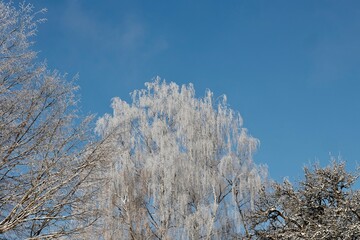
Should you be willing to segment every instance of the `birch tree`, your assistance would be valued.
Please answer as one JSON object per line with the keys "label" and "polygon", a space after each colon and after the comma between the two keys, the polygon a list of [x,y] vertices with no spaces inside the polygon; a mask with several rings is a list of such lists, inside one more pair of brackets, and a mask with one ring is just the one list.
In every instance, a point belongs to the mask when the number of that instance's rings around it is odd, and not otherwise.
{"label": "birch tree", "polygon": [[255,209],[248,218],[251,229],[253,239],[335,239],[348,240],[360,238],[360,194],[359,190],[351,190],[359,174],[348,173],[345,169],[345,164],[342,162],[333,161],[329,167],[321,168],[316,165],[311,169],[305,168],[305,179],[299,183],[298,187],[294,187],[288,180],[281,184],[275,183],[270,190],[263,189],[261,194],[255,205]]}
{"label": "birch tree", "polygon": [[251,208],[255,194],[259,190],[266,175],[266,169],[253,163],[252,157],[258,145],[259,141],[249,135],[246,129],[242,127],[242,118],[238,113],[229,108],[225,96],[215,99],[212,92],[208,90],[203,98],[196,98],[193,84],[179,86],[174,83],[167,83],[158,79],[145,84],[147,88],[130,93],[133,101],[129,104],[118,98],[112,100],[113,115],[106,114],[97,121],[96,131],[103,137],[113,134],[111,143],[115,153],[108,161],[107,166],[108,185],[104,190],[101,200],[104,214],[97,229],[97,234],[105,239],[229,239],[246,235],[249,231],[243,220],[245,212]]}
{"label": "birch tree", "polygon": [[90,180],[95,169],[95,163],[104,153],[100,149],[98,144],[91,140],[88,127],[89,117],[82,121],[77,115],[76,105],[77,99],[75,92],[77,88],[73,83],[66,81],[65,77],[56,72],[49,71],[44,64],[36,62],[36,53],[30,49],[32,44],[31,40],[36,32],[36,26],[41,20],[30,5],[23,4],[17,9],[10,3],[0,2],[0,238],[11,239],[31,239],[56,238],[76,233],[90,224],[96,219],[96,214],[89,208],[82,208],[94,195],[96,189]]}

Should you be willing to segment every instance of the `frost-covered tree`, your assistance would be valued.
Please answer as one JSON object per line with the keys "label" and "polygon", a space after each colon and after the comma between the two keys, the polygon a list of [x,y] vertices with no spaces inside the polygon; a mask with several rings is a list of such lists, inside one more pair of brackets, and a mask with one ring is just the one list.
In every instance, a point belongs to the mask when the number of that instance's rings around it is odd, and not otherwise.
{"label": "frost-covered tree", "polygon": [[108,185],[104,190],[101,202],[104,215],[97,228],[98,234],[106,239],[186,239],[230,239],[246,235],[249,231],[243,220],[245,212],[252,207],[254,196],[259,190],[267,172],[265,168],[256,166],[251,159],[259,141],[248,135],[247,130],[242,127],[242,120],[239,114],[228,107],[225,96],[215,99],[212,92],[208,90],[203,98],[196,98],[193,84],[179,86],[174,83],[167,83],[157,78],[154,82],[146,83],[146,88],[132,92],[132,103],[129,104],[115,97],[112,102],[113,115],[106,114],[98,120],[96,130],[103,138],[112,134],[112,146],[116,153],[108,161]]}
{"label": "frost-covered tree", "polygon": [[91,182],[96,160],[100,159],[103,153],[99,150],[99,145],[91,141],[87,124],[89,120],[80,121],[76,114],[76,86],[57,73],[48,71],[44,64],[36,63],[36,53],[30,49],[32,36],[36,33],[37,17],[33,14],[31,5],[22,5],[17,9],[10,4],[0,1],[0,238],[9,239],[34,239],[55,238],[75,233],[90,224],[97,217],[90,208],[82,208],[93,196],[94,187]]}
{"label": "frost-covered tree", "polygon": [[325,168],[321,168],[315,165],[313,169],[305,168],[305,180],[301,181],[298,187],[294,187],[288,180],[281,184],[275,183],[270,191],[263,189],[259,198],[256,202],[254,212],[248,216],[252,239],[328,239],[349,240],[360,239],[360,191],[351,188],[357,178],[358,174],[353,174],[346,172],[344,162],[333,161],[331,165]]}

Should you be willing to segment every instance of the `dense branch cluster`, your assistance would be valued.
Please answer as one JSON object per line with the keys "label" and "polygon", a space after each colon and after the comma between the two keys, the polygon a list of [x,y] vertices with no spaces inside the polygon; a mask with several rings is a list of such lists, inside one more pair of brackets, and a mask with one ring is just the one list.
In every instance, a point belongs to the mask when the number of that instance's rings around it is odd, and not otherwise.
{"label": "dense branch cluster", "polygon": [[346,172],[344,163],[333,161],[332,165],[322,168],[315,166],[312,170],[305,167],[305,180],[299,183],[299,187],[295,188],[288,180],[281,184],[275,183],[271,192],[264,189],[256,203],[256,208],[248,218],[254,235],[260,239],[360,239],[360,191],[350,190],[357,176]]}
{"label": "dense branch cluster", "polygon": [[248,210],[266,174],[266,170],[253,164],[252,155],[259,141],[248,135],[246,129],[242,128],[242,121],[239,114],[228,108],[225,97],[215,102],[211,92],[207,91],[204,98],[197,99],[192,85],[180,87],[174,83],[169,84],[159,79],[146,84],[147,89],[132,92],[132,103],[128,104],[116,97],[113,102],[114,115],[106,115],[97,122],[97,131],[103,136],[114,134],[113,142],[116,153],[109,163],[109,180],[111,184],[104,196],[108,218],[105,231],[113,237],[120,235],[130,239],[143,239],[147,236],[162,239],[180,238],[185,239],[218,238],[222,237],[229,238],[239,236],[246,230],[243,224],[243,211]]}
{"label": "dense branch cluster", "polygon": [[[97,145],[90,143],[88,124],[90,117],[81,122],[76,115],[76,98],[74,93],[78,87],[66,81],[64,77],[55,72],[49,72],[44,64],[35,63],[36,53],[28,49],[31,44],[29,39],[36,33],[36,25],[39,21],[35,20],[36,14],[32,14],[32,5],[22,5],[18,11],[10,4],[0,3],[0,209],[0,234],[4,234],[7,239],[57,237],[75,232],[87,224],[76,220],[79,215],[88,216],[88,209],[82,209],[83,202],[90,198],[91,187],[83,188],[90,183],[86,181],[94,168],[94,161],[98,152]],[[91,221],[92,217],[85,221]]]}

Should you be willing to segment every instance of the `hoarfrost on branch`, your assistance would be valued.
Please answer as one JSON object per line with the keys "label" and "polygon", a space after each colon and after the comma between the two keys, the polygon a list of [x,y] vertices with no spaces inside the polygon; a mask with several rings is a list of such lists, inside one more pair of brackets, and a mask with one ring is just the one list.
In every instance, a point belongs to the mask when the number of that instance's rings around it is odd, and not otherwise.
{"label": "hoarfrost on branch", "polygon": [[208,90],[203,98],[196,98],[193,84],[179,86],[174,83],[167,83],[158,78],[146,84],[145,89],[135,91],[131,94],[132,100],[130,104],[118,98],[112,100],[113,115],[106,114],[98,120],[96,130],[103,138],[112,135],[113,155],[109,160],[108,185],[103,194],[103,202],[104,216],[99,231],[109,239],[116,236],[123,236],[130,239],[138,239],[148,237],[163,239],[191,239],[229,237],[243,236],[248,230],[243,220],[244,212],[250,209],[256,192],[260,189],[262,180],[266,177],[266,169],[255,165],[251,158],[259,143],[257,139],[250,136],[242,125],[242,119],[240,115],[228,107],[225,97],[215,100],[212,92]]}

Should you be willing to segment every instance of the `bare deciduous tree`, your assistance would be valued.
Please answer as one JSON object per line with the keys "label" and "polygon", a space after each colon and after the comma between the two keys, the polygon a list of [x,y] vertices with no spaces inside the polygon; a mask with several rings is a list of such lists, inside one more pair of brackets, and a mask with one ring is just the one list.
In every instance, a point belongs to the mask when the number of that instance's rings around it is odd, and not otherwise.
{"label": "bare deciduous tree", "polygon": [[315,165],[313,169],[305,168],[305,180],[301,182],[298,187],[294,187],[288,180],[281,184],[275,183],[270,191],[263,190],[259,198],[256,202],[256,206],[254,212],[248,216],[248,221],[252,231],[252,238],[257,239],[341,239],[347,240],[360,238],[360,194],[359,190],[352,191],[351,188],[357,178],[356,175],[346,172],[344,163],[333,161],[331,165],[325,168],[321,168]]}
{"label": "bare deciduous tree", "polygon": [[93,196],[95,189],[92,184],[93,177],[92,173],[95,169],[95,160],[99,159],[104,152],[99,149],[99,145],[91,141],[88,125],[90,118],[81,121],[77,115],[75,92],[77,88],[74,84],[67,82],[64,77],[55,72],[49,72],[44,64],[35,63],[36,53],[31,50],[31,38],[36,33],[37,17],[33,14],[31,5],[21,5],[19,9],[14,8],[11,3],[0,2],[0,210],[0,236],[10,239],[20,239],[55,238],[76,233],[94,221],[97,215],[89,208],[82,208]]}
{"label": "bare deciduous tree", "polygon": [[99,222],[98,235],[108,239],[149,239],[229,239],[246,235],[249,231],[243,220],[245,211],[250,209],[254,195],[261,187],[262,180],[266,175],[266,169],[255,165],[252,160],[252,156],[258,144],[258,140],[248,135],[246,129],[242,128],[242,120],[239,114],[228,108],[225,96],[214,100],[212,92],[207,91],[205,97],[197,99],[192,84],[180,86],[157,79],[147,84],[145,89],[132,92],[132,103],[128,104],[118,98],[112,99],[113,115],[106,115],[97,121],[97,131],[103,138],[112,133],[112,147],[117,151],[108,161],[108,186],[104,190],[101,202],[104,215]]}

